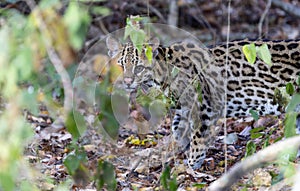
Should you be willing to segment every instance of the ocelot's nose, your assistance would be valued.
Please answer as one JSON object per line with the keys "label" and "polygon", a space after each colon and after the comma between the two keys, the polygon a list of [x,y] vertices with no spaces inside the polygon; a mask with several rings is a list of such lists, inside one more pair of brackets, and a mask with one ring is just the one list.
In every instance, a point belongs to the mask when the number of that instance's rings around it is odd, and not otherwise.
{"label": "ocelot's nose", "polygon": [[124,84],[128,86],[128,87],[132,84],[133,80],[132,78],[126,77],[124,79]]}

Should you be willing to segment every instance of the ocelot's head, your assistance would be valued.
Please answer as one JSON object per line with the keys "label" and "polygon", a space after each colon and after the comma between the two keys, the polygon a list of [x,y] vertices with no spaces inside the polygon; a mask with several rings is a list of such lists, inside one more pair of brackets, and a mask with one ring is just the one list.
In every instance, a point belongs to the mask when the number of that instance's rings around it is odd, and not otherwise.
{"label": "ocelot's head", "polygon": [[[126,90],[130,92],[136,90],[139,86],[143,90],[148,91],[146,90],[154,85],[154,79],[155,79],[154,75],[155,75],[153,70],[156,62],[149,63],[144,50],[140,53],[136,47],[132,43],[128,43],[124,45],[122,45],[115,39],[109,36],[106,40],[106,44],[109,51],[108,53],[112,60],[112,62],[117,62],[117,64],[121,65],[123,69],[123,86]],[[155,51],[159,43],[156,39],[155,42],[151,43],[152,49]]]}

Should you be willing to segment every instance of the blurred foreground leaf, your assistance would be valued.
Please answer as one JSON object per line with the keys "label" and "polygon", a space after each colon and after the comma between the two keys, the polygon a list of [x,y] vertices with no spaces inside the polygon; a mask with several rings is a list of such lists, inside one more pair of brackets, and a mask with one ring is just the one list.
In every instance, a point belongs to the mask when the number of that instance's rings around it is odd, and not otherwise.
{"label": "blurred foreground leaf", "polygon": [[86,129],[86,126],[85,121],[83,117],[79,112],[75,111],[74,112],[70,112],[68,117],[66,121],[66,126],[67,130],[71,133],[72,136],[74,141],[78,140],[79,137],[83,134]]}
{"label": "blurred foreground leaf", "polygon": [[64,165],[65,165],[67,169],[69,174],[73,177],[74,180],[76,185],[85,186],[90,182],[90,175],[87,167],[86,166],[87,160],[87,156],[83,148],[75,148],[75,153],[70,153],[66,158],[64,161]]}
{"label": "blurred foreground leaf", "polygon": [[160,178],[160,182],[161,184],[164,189],[164,190],[175,191],[176,191],[178,186],[177,185],[176,178],[174,175],[172,178],[171,173],[171,168],[168,166],[166,166]]}
{"label": "blurred foreground leaf", "polygon": [[296,121],[298,113],[294,112],[290,112],[286,114],[284,122],[285,126],[284,131],[284,135],[286,138],[291,137],[296,135]]}
{"label": "blurred foreground leaf", "polygon": [[97,188],[97,190],[100,190],[105,187],[110,191],[116,190],[117,186],[117,182],[115,177],[114,166],[110,163],[109,162],[100,160],[98,163],[97,171],[96,173],[95,180]]}
{"label": "blurred foreground leaf", "polygon": [[70,2],[66,12],[64,16],[64,21],[67,27],[69,38],[71,44],[74,49],[79,50],[82,46],[83,42],[84,42],[87,30],[88,27],[90,22],[90,18],[88,13],[86,9],[85,9],[77,2]]}

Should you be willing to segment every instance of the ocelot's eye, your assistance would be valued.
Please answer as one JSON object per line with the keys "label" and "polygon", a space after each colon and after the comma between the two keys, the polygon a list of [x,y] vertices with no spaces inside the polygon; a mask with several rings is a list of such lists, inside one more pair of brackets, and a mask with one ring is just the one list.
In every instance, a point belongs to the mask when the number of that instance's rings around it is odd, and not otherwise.
{"label": "ocelot's eye", "polygon": [[134,73],[136,74],[140,73],[144,70],[144,66],[140,65],[138,67],[137,65],[134,69]]}

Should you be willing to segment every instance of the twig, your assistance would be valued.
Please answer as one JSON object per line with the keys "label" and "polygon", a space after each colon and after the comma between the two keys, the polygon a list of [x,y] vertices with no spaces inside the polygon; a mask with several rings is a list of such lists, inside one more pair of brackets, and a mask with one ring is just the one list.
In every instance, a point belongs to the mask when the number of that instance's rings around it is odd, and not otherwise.
{"label": "twig", "polygon": [[259,34],[258,35],[260,39],[262,35],[262,26],[266,16],[269,11],[269,10],[271,6],[272,0],[268,0],[266,7],[259,21],[258,28],[258,32]]}
{"label": "twig", "polygon": [[99,16],[101,17],[97,17],[93,19],[93,22],[99,22],[99,24],[100,28],[105,35],[109,34],[110,33],[107,29],[103,22],[103,19],[106,17],[102,16]]}
{"label": "twig", "polygon": [[[228,24],[227,28],[226,45],[226,49],[225,66],[226,74],[224,86],[225,91],[224,104],[225,102],[224,109],[224,117],[226,120],[227,112],[227,106],[226,102],[227,98],[227,91],[228,75],[227,77],[228,72],[226,71],[228,71],[229,49],[230,31],[230,23],[231,25],[230,18],[231,0],[229,0],[228,3],[228,11],[227,20]],[[225,174],[227,171],[227,153],[227,146],[225,141],[224,154],[225,152]],[[224,135],[226,138],[227,134],[227,123],[225,120],[224,127]]]}
{"label": "twig", "polygon": [[242,161],[238,163],[233,167],[231,168],[227,174],[225,174],[220,178],[211,184],[209,188],[210,191],[220,191],[229,190],[232,185],[241,177],[247,173],[252,171],[257,168],[267,164],[277,159],[280,154],[290,148],[298,148],[300,145],[300,136],[294,136],[296,137],[289,138],[283,141],[278,142],[260,151],[254,155],[249,157]]}
{"label": "twig", "polygon": [[168,24],[173,26],[177,26],[178,22],[178,11],[177,0],[170,0],[169,3],[170,1],[169,8],[168,23]]}
{"label": "twig", "polygon": [[61,60],[55,51],[51,46],[46,46],[48,55],[50,60],[54,66],[58,74],[60,75],[62,82],[64,90],[64,109],[65,117],[72,109],[73,91],[72,83],[67,71],[65,69]]}
{"label": "twig", "polygon": [[[46,49],[46,50],[50,60],[55,68],[58,74],[60,75],[62,82],[64,90],[64,103],[63,120],[64,122],[66,118],[68,113],[72,110],[73,92],[72,83],[70,78],[68,74],[63,65],[63,63],[54,49],[52,45],[54,43],[51,41],[46,40],[44,41]],[[40,19],[38,27],[42,34],[45,34],[48,30],[47,26],[42,19],[43,18],[41,13],[37,10],[36,9],[38,16],[35,18]],[[31,10],[34,10],[35,6],[36,6],[34,1],[32,0],[28,0],[26,1]]]}
{"label": "twig", "polygon": [[[166,20],[160,12],[160,11],[150,4],[147,4],[148,9],[150,9],[150,11],[154,13],[156,15],[161,19],[163,23],[164,23],[168,22]],[[141,1],[141,3],[145,3],[144,4],[148,2],[146,1]]]}
{"label": "twig", "polygon": [[299,18],[300,18],[300,8],[293,5],[289,3],[284,2],[280,0],[272,0],[272,4],[277,7],[280,8],[286,12],[290,14]]}
{"label": "twig", "polygon": [[[215,29],[213,29],[211,25],[203,14],[203,13],[197,3],[191,3],[193,4],[188,4],[188,6],[191,10],[194,6],[197,11],[196,13],[194,12],[191,13],[191,16],[200,24],[207,28],[208,28],[208,29],[211,34],[213,40],[215,41],[216,39],[216,33]],[[202,34],[201,36],[203,36]]]}

